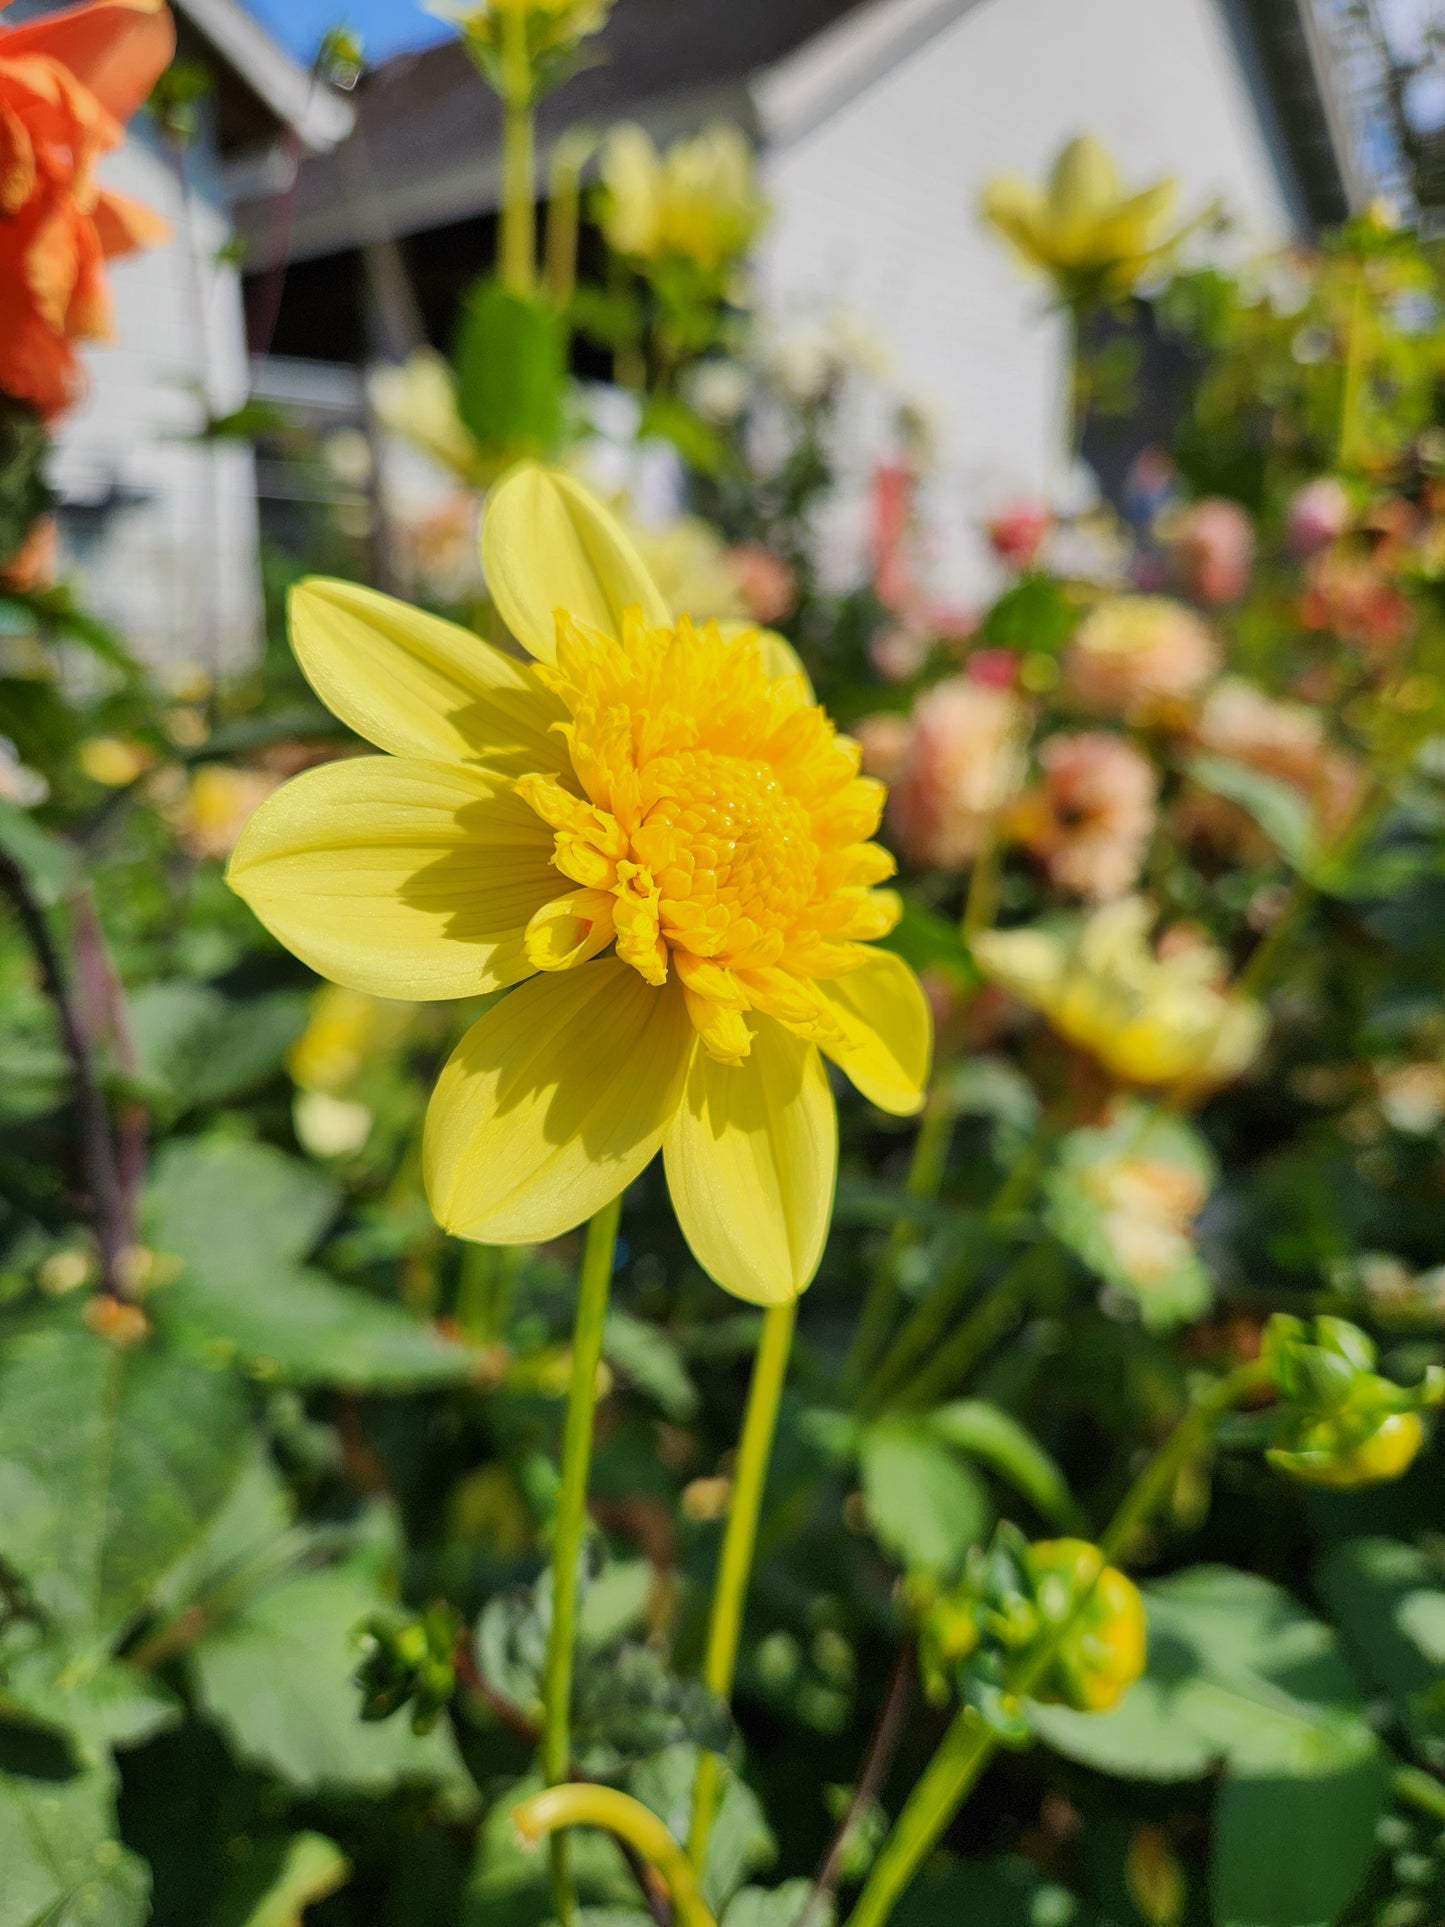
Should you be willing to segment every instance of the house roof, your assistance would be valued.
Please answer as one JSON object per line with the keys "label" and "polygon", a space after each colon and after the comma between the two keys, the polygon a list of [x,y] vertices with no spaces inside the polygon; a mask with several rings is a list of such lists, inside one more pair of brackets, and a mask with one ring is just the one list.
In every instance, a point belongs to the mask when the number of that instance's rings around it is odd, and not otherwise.
{"label": "house roof", "polygon": [[[290,213],[290,257],[299,261],[345,250],[379,234],[400,237],[494,209],[499,187],[500,109],[457,41],[396,57],[364,75],[354,95],[357,135],[335,151],[303,163]],[[541,103],[538,134],[542,151],[567,126],[634,117],[664,138],[714,114],[755,123],[748,82],[851,9],[857,0],[619,0],[603,34],[590,44],[594,58],[557,94]],[[241,202],[235,211],[253,269],[274,265],[277,225],[259,199]]]}
{"label": "house roof", "polygon": [[291,57],[237,0],[173,0],[182,51],[208,51],[220,60],[231,79],[241,85],[221,89],[219,99],[223,151],[244,150],[274,135],[276,123],[293,131],[306,149],[320,154],[350,135],[356,118],[348,101],[317,81],[311,72]]}

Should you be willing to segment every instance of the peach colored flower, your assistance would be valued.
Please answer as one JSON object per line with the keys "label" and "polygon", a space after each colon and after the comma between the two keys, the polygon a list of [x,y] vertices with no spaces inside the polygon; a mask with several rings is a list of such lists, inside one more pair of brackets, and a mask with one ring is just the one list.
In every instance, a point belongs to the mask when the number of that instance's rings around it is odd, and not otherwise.
{"label": "peach colored flower", "polygon": [[1053,883],[1095,902],[1126,894],[1135,885],[1155,826],[1158,783],[1153,765],[1128,742],[1105,731],[1092,731],[1051,737],[1038,752],[1045,780],[1021,805],[1016,820],[1022,840],[1043,862]]}
{"label": "peach colored flower", "polygon": [[40,516],[31,526],[19,547],[0,570],[0,586],[21,593],[43,589],[54,583],[57,568],[59,549],[58,530],[54,517]]}
{"label": "peach colored flower", "polygon": [[1408,599],[1388,581],[1368,557],[1330,550],[1316,556],[1310,565],[1299,611],[1300,621],[1307,629],[1332,634],[1370,651],[1388,653],[1402,643],[1412,628],[1413,614]]}
{"label": "peach colored flower", "polygon": [[1216,671],[1221,657],[1213,634],[1200,617],[1179,602],[1161,596],[1123,595],[1101,602],[1080,624],[1065,657],[1065,691],[1083,707],[1111,714],[1138,716],[1194,695]]}
{"label": "peach colored flower", "polygon": [[861,747],[863,771],[891,786],[900,780],[907,763],[913,736],[913,728],[910,719],[897,713],[881,713],[862,720],[850,731]]}
{"label": "peach colored flower", "polygon": [[112,323],[104,259],[164,240],[170,229],[156,215],[128,198],[100,186],[94,172],[98,156],[121,143],[124,122],[140,105],[174,53],[174,23],[162,0],[97,0],[0,31],[0,313],[0,390],[52,417],[74,400],[80,377],[72,343],[109,337]]}
{"label": "peach colored flower", "polygon": [[1354,811],[1363,789],[1364,775],[1355,757],[1329,743],[1322,715],[1304,704],[1276,701],[1243,678],[1228,677],[1214,687],[1205,701],[1195,729],[1196,742],[1207,751],[1275,777],[1295,788],[1311,802],[1320,828],[1328,835],[1340,827]]}
{"label": "peach colored flower", "polygon": [[797,598],[797,585],[794,572],[787,562],[761,543],[738,544],[727,551],[726,560],[736,575],[740,593],[750,615],[758,623],[768,625],[781,620],[794,608]]}
{"label": "peach colored flower", "polygon": [[911,861],[943,868],[960,868],[978,855],[997,816],[1017,795],[1022,783],[1029,710],[1016,693],[957,676],[928,689],[915,707],[906,762],[889,795],[888,825]]}
{"label": "peach colored flower", "polygon": [[1211,606],[1237,602],[1248,588],[1255,552],[1255,532],[1250,518],[1240,505],[1225,497],[1206,497],[1188,506],[1171,522],[1166,538],[1174,577],[1187,594]]}

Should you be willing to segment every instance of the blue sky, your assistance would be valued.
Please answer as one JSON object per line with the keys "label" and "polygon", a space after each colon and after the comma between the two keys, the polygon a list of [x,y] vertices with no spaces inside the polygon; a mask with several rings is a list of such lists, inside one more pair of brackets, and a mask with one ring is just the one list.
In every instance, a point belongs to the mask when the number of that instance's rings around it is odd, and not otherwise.
{"label": "blue sky", "polygon": [[452,30],[443,22],[424,12],[418,0],[243,0],[248,8],[290,52],[309,64],[323,34],[335,25],[348,25],[361,35],[369,64],[397,52],[445,38]]}

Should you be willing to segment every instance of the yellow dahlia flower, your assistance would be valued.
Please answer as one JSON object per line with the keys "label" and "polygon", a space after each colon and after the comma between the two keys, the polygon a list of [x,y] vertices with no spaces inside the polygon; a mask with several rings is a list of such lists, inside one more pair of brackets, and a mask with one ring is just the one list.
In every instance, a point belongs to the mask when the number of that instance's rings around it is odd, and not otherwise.
{"label": "yellow dahlia flower", "polygon": [[325,977],[388,999],[450,998],[514,988],[474,1024],[443,1071],[428,1112],[423,1165],[432,1209],[455,1235],[491,1243],[529,1243],[557,1236],[608,1203],[662,1148],[674,1207],[698,1261],[725,1288],[756,1303],[787,1302],[811,1281],[826,1238],[836,1166],[836,1118],[824,1053],[877,1105],[902,1115],[920,1107],[930,1054],[929,1010],[915,977],[895,955],[868,946],[896,920],[889,855],[874,843],[883,787],[858,775],[858,747],[836,733],[781,639],[672,617],[621,527],[590,493],[562,474],[524,463],[494,490],[483,526],[483,560],[494,603],[533,663],[518,662],[463,630],[359,586],[312,580],[292,591],[292,645],[317,694],[387,755],[336,762],[302,773],[258,811],[234,854],[229,879],[271,931]]}
{"label": "yellow dahlia flower", "polygon": [[1126,191],[1111,157],[1095,137],[1085,134],[1072,139],[1059,153],[1044,186],[1011,174],[990,181],[981,200],[982,215],[1002,234],[1025,263],[1052,278],[1064,301],[1115,300],[1128,294],[1147,270],[1165,259],[1187,230],[1166,233],[1165,225],[1176,196],[1176,182],[1166,177],[1137,192]]}
{"label": "yellow dahlia flower", "polygon": [[1115,1077],[1142,1085],[1165,1085],[1181,1080],[1211,1086],[1226,1083],[1247,1068],[1262,1044],[1266,1019],[1259,1004],[1219,986],[1219,954],[1207,945],[1194,945],[1167,957],[1157,956],[1146,941],[1153,912],[1141,897],[1126,897],[1069,926],[986,932],[973,939],[973,954],[985,974],[1040,1010],[1061,1036],[1093,1054]]}
{"label": "yellow dahlia flower", "polygon": [[723,269],[746,252],[766,220],[768,209],[756,180],[751,149],[741,130],[727,123],[715,123],[696,136],[678,140],[661,156],[642,127],[625,123],[610,132],[602,150],[599,218],[605,238],[616,252],[647,263],[669,256],[683,257],[709,273]]}

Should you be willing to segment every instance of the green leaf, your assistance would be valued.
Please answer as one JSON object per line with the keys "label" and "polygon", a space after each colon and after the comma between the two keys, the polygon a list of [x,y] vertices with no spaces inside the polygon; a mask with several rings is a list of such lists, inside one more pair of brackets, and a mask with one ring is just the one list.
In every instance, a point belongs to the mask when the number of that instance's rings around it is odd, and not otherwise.
{"label": "green leaf", "polygon": [[657,1327],[616,1308],[607,1313],[603,1337],[603,1353],[609,1364],[624,1374],[637,1389],[652,1397],[668,1418],[682,1422],[695,1415],[700,1397],[675,1345]]}
{"label": "green leaf", "polygon": [[[750,1875],[772,1863],[778,1849],[759,1801],[750,1788],[723,1762],[718,1804],[708,1847],[702,1886],[709,1905],[716,1915]],[[632,1771],[627,1789],[661,1818],[679,1844],[685,1843],[690,1819],[698,1753],[696,1745],[681,1743],[669,1747]]]}
{"label": "green leaf", "polygon": [[1321,1561],[1319,1587],[1344,1635],[1376,1681],[1396,1704],[1416,1746],[1437,1770],[1445,1766],[1445,1563],[1398,1540],[1365,1537],[1336,1546]]}
{"label": "green leaf", "polygon": [[1283,780],[1220,756],[1200,754],[1189,759],[1184,771],[1194,783],[1242,809],[1275,845],[1294,869],[1308,874],[1313,855],[1314,819],[1308,799]]}
{"label": "green leaf", "polygon": [[1332,1927],[1362,1884],[1376,1850],[1375,1830],[1390,1793],[1390,1770],[1387,1758],[1377,1749],[1326,1774],[1294,1777],[1234,1773],[1223,1784],[1215,1810],[1211,1878],[1215,1927]]}
{"label": "green leaf", "polygon": [[874,1532],[881,1544],[908,1569],[948,1574],[957,1573],[969,1548],[980,1541],[988,1524],[988,1499],[977,1477],[932,1430],[925,1419],[895,1417],[879,1420],[863,1434],[860,1451],[863,1490]]}
{"label": "green leaf", "polygon": [[1319,1927],[1338,1918],[1362,1881],[1375,1853],[1375,1828],[1389,1792],[1389,1765],[1331,1629],[1310,1617],[1287,1593],[1254,1575],[1221,1567],[1195,1567],[1146,1589],[1150,1653],[1145,1676],[1109,1714],[1079,1714],[1057,1706],[1037,1707],[1032,1715],[1041,1734],[1068,1757],[1121,1777],[1168,1781],[1202,1776],[1218,1763],[1228,1768],[1216,1822],[1212,1878],[1216,1927]]}
{"label": "green leaf", "polygon": [[[719,1927],[796,1927],[813,1891],[813,1883],[804,1877],[785,1881],[773,1890],[749,1885],[736,1893],[726,1909]],[[809,1914],[816,1927],[831,1927],[836,1917],[836,1908],[831,1899]]]}
{"label": "green leaf", "polygon": [[934,1410],[926,1419],[930,1430],[950,1445],[982,1463],[1013,1485],[1043,1517],[1055,1524],[1073,1530],[1081,1527],[1082,1516],[1060,1467],[1024,1427],[999,1407],[987,1401],[962,1399]]}
{"label": "green leaf", "polygon": [[229,1284],[245,1290],[269,1270],[289,1268],[311,1251],[337,1210],[336,1188],[315,1170],[264,1144],[219,1135],[171,1141],[156,1160],[143,1207],[147,1239],[159,1251],[174,1254],[218,1285]]}
{"label": "green leaf", "polygon": [[141,1927],[149,1912],[150,1877],[144,1863],[124,1849],[114,1837],[113,1780],[109,1771],[97,1770],[62,1779],[39,1778],[0,1770],[0,1927],[33,1927],[41,1919],[58,1927]]}
{"label": "green leaf", "polygon": [[338,1891],[349,1879],[350,1867],[340,1848],[325,1835],[305,1831],[285,1840],[266,1843],[238,1879],[233,1877],[215,1927],[302,1927],[306,1908]]}
{"label": "green leaf", "polygon": [[24,1581],[44,1611],[98,1641],[111,1640],[142,1610],[161,1576],[200,1535],[236,1476],[247,1427],[247,1405],[232,1377],[170,1350],[154,1339],[127,1349],[90,1331],[75,1307],[67,1306],[25,1322],[0,1345],[0,1509],[5,1563]]}
{"label": "green leaf", "polygon": [[1075,1901],[1066,1889],[1045,1881],[1034,1864],[1021,1858],[948,1862],[937,1856],[902,1897],[891,1918],[894,1927],[1016,1927],[1083,1927]]}
{"label": "green leaf", "polygon": [[32,891],[42,904],[51,905],[59,901],[76,883],[80,874],[80,858],[74,846],[42,829],[25,808],[6,799],[0,799],[0,847],[20,866]]}
{"label": "green leaf", "polygon": [[1065,584],[1052,576],[1029,575],[1004,593],[983,618],[975,639],[981,644],[998,647],[1014,647],[1035,651],[1055,652],[1067,642],[1078,624],[1079,611]]}
{"label": "green leaf", "polygon": [[419,1738],[404,1719],[363,1724],[353,1676],[358,1662],[355,1635],[366,1618],[388,1602],[364,1577],[349,1566],[285,1576],[252,1594],[197,1641],[187,1657],[197,1701],[226,1734],[236,1755],[307,1791],[334,1787],[381,1793],[403,1782],[467,1783],[446,1724]]}
{"label": "green leaf", "polygon": [[157,1250],[182,1259],[183,1275],[156,1294],[152,1306],[163,1329],[206,1341],[220,1358],[238,1357],[263,1376],[373,1390],[465,1382],[471,1374],[471,1353],[398,1307],[297,1264],[334,1214],[338,1195],[326,1179],[267,1145],[221,1137],[171,1141],[159,1159],[144,1207],[148,1237]]}
{"label": "green leaf", "polygon": [[292,1042],[306,1022],[306,999],[302,994],[283,993],[242,1002],[230,999],[212,988],[183,979],[146,985],[131,997],[129,1007],[142,1076],[155,1100],[174,1117],[199,1106],[221,1103],[245,1094],[277,1073]]}
{"label": "green leaf", "polygon": [[931,969],[943,971],[959,991],[972,990],[981,980],[980,973],[954,922],[914,903],[905,902],[901,920],[883,941],[883,946],[895,952],[918,973]]}
{"label": "green leaf", "polygon": [[455,356],[458,407],[463,421],[485,451],[505,460],[526,454],[544,455],[554,449],[561,435],[567,334],[565,317],[547,301],[514,293],[489,278],[476,283],[465,300]]}
{"label": "green leaf", "polygon": [[0,1719],[40,1724],[64,1734],[78,1767],[94,1767],[107,1763],[112,1749],[137,1745],[180,1720],[183,1710],[175,1696],[158,1680],[134,1667],[94,1652],[76,1655],[32,1622],[13,1623],[0,1643]]}

